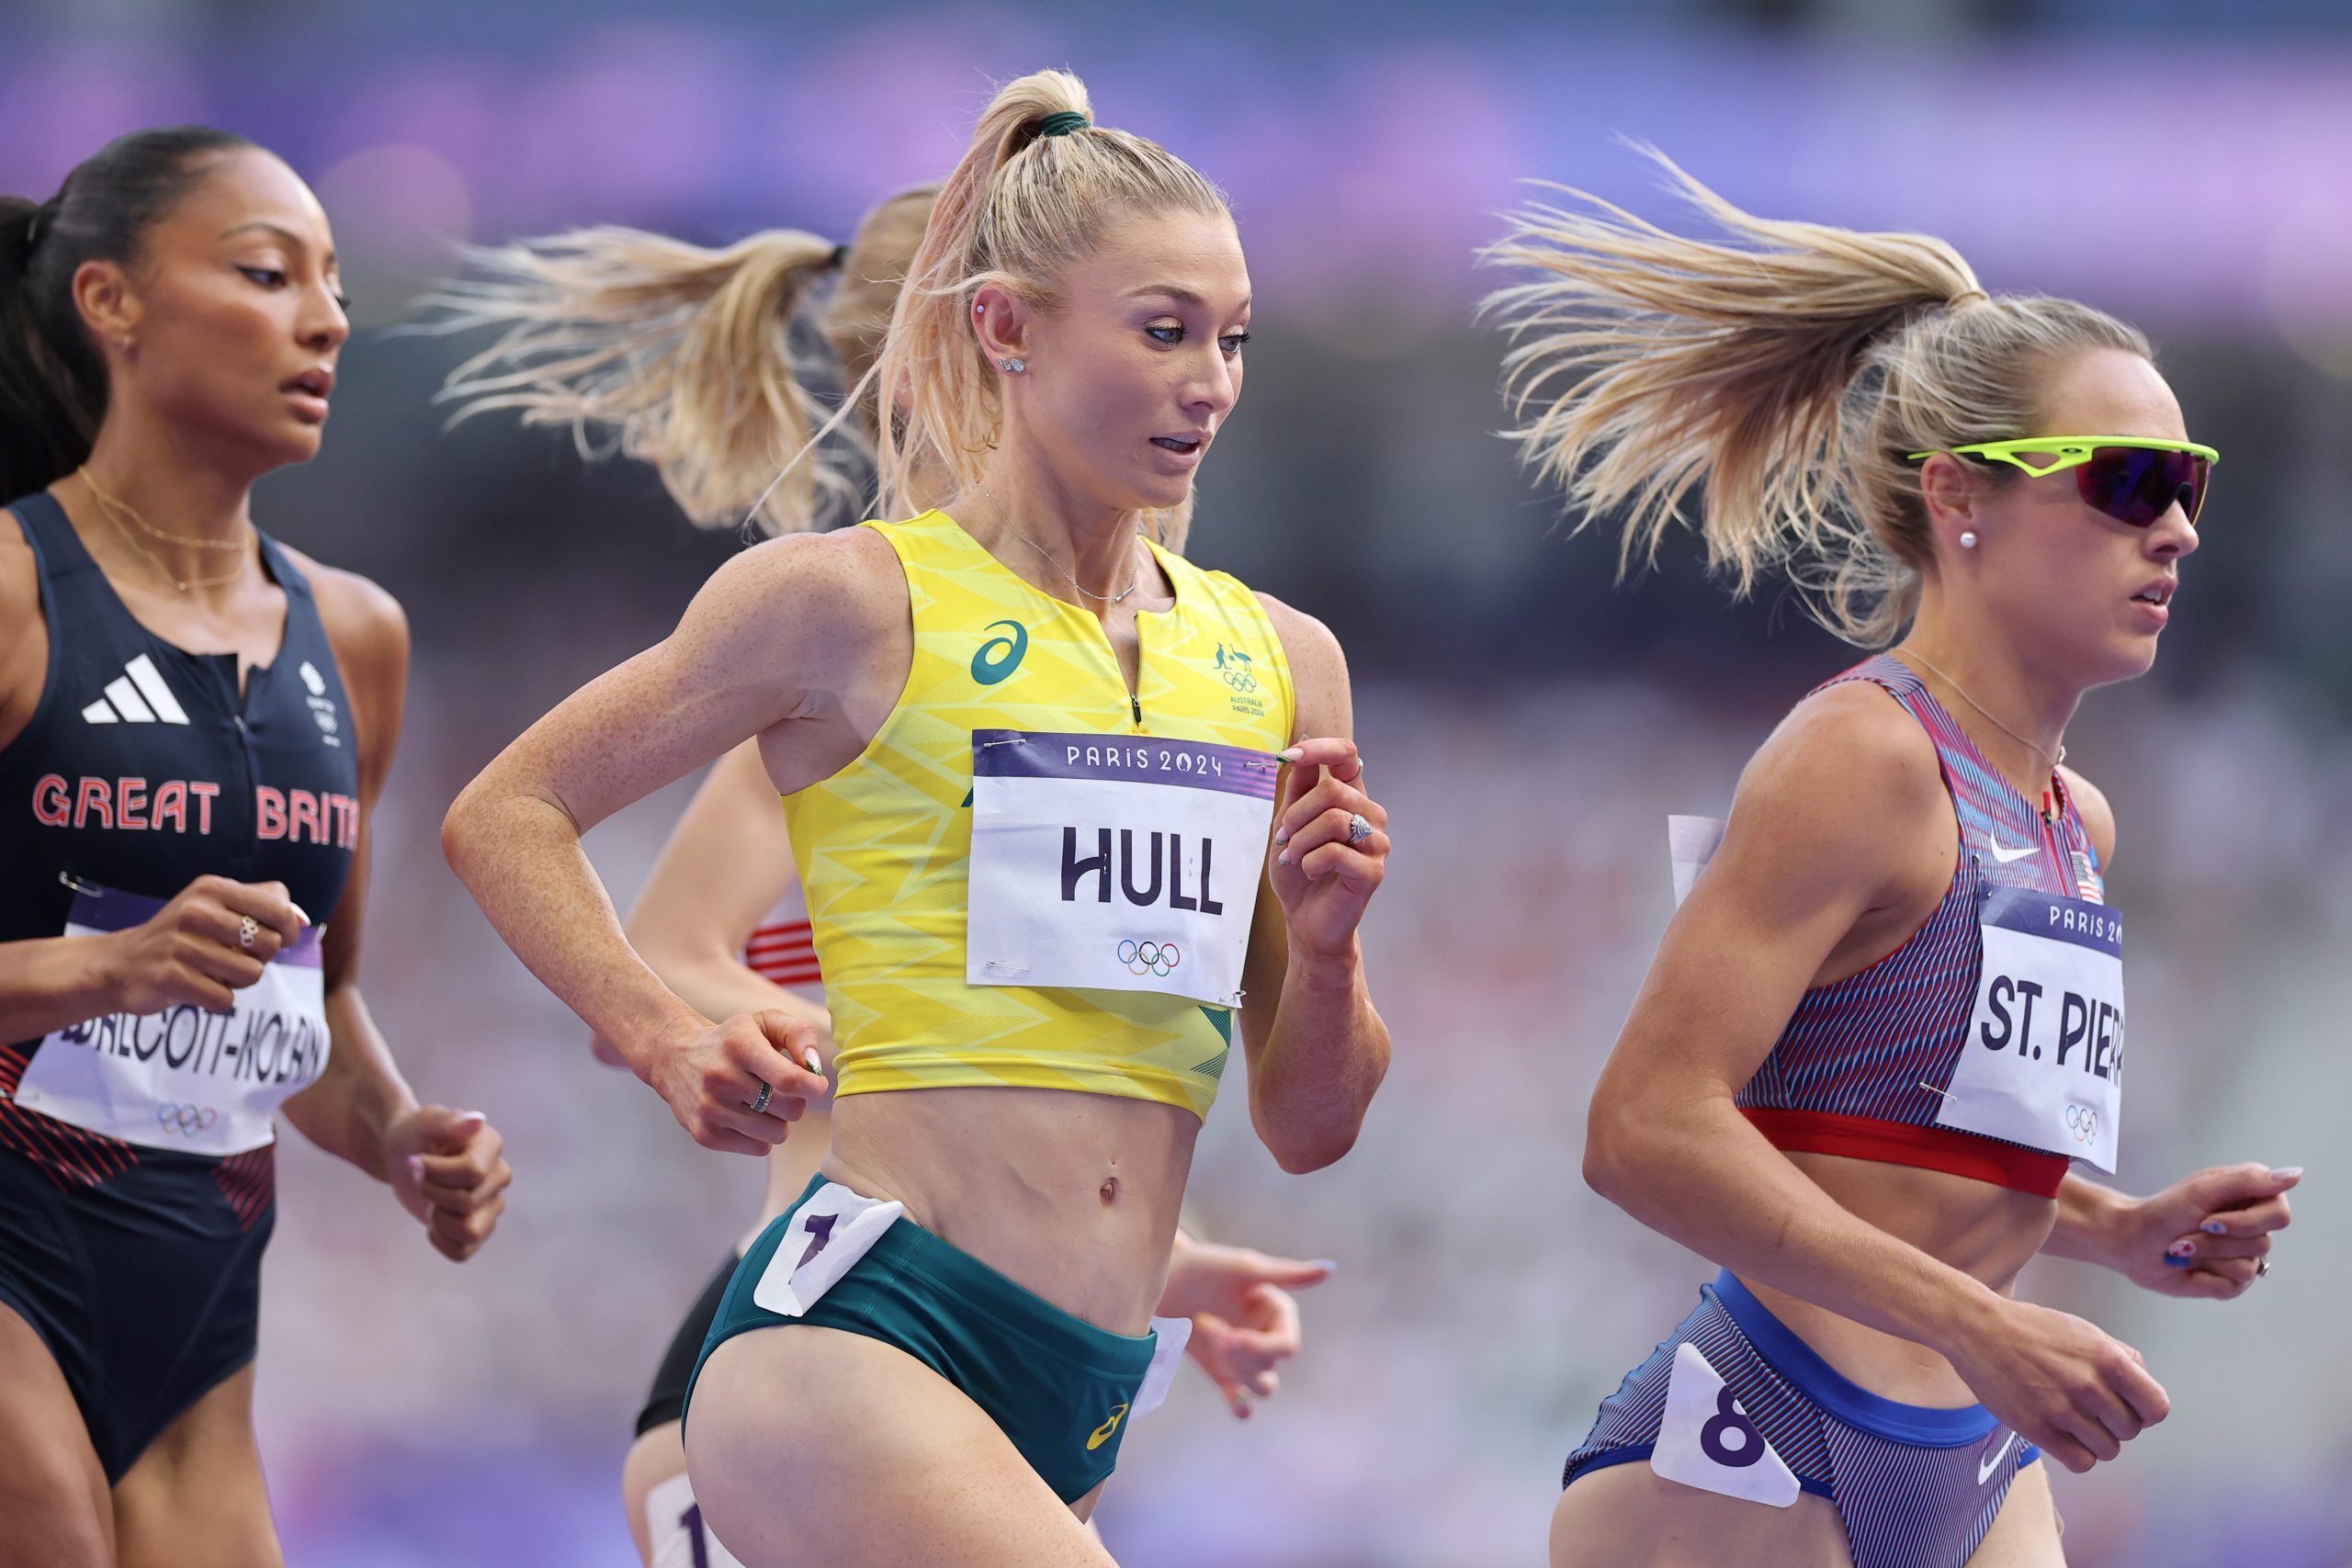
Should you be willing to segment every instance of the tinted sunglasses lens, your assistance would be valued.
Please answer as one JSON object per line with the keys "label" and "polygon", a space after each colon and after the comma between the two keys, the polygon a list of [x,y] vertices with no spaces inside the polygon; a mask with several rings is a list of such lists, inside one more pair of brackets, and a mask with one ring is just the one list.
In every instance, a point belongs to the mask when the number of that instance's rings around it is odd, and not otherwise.
{"label": "tinted sunglasses lens", "polygon": [[2102,447],[2077,470],[2080,493],[2086,502],[2108,515],[2136,527],[2153,526],[2177,501],[2192,524],[2200,511],[2210,466],[2204,458],[2192,453],[2133,447]]}

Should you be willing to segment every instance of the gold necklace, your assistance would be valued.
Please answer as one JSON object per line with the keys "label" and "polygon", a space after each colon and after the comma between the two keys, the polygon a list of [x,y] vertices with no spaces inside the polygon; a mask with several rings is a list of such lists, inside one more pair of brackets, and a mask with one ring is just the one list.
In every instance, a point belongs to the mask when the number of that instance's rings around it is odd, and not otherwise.
{"label": "gold necklace", "polygon": [[85,463],[76,472],[101,502],[110,510],[128,516],[143,531],[153,537],[169,543],[198,548],[220,550],[243,550],[246,542],[242,539],[229,541],[169,534],[152,525],[128,502],[114,497],[99,487]]}
{"label": "gold necklace", "polygon": [[2047,750],[2015,731],[1974,699],[1951,676],[1915,649],[1906,648],[1898,651],[1906,653],[1946,682],[1968,705],[2010,738],[2050,761],[2053,770],[2064,763],[2067,750],[2062,742],[2053,757]]}
{"label": "gold necklace", "polygon": [[139,539],[107,503],[107,498],[93,485],[93,492],[101,502],[101,511],[133,548],[150,562],[184,595],[193,589],[222,586],[237,581],[246,570],[246,561],[242,557],[224,572],[215,576],[187,579],[180,579],[160,557]]}

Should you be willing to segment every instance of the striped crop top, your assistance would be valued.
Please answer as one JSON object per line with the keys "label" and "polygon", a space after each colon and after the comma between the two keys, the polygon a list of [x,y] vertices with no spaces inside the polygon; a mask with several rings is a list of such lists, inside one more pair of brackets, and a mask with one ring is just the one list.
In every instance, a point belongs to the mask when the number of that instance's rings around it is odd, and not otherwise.
{"label": "striped crop top", "polygon": [[1998,773],[1906,664],[1882,654],[1824,684],[1862,680],[1881,686],[1924,727],[1934,745],[1959,827],[1956,868],[1945,897],[1929,919],[1895,951],[1853,976],[1807,991],[1767,1059],[1735,1100],[1738,1107],[1775,1146],[1941,1170],[2043,1196],[2054,1196],[2070,1165],[2066,1156],[1937,1123],[1941,1103],[1964,1051],[1984,960],[1978,906],[1996,886],[2027,888],[2091,902],[2104,902],[2098,861],[2074,801],[2053,775],[2055,812],[2047,818]]}

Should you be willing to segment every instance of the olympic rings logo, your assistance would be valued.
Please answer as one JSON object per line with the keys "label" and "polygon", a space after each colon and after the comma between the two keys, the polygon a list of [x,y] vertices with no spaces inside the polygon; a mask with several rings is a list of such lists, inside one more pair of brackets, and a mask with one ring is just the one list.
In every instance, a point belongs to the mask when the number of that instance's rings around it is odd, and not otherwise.
{"label": "olympic rings logo", "polygon": [[1180,964],[1182,955],[1176,944],[1125,940],[1120,942],[1117,951],[1118,961],[1126,966],[1130,974],[1140,976],[1147,975],[1165,978]]}
{"label": "olympic rings logo", "polygon": [[2087,1144],[2095,1140],[2098,1134],[2099,1121],[2097,1110],[2077,1104],[2069,1104],[2065,1118],[2067,1127],[2077,1142]]}
{"label": "olympic rings logo", "polygon": [[185,1105],[175,1102],[164,1102],[157,1106],[157,1121],[165,1131],[175,1131],[185,1136],[209,1130],[218,1122],[219,1112],[209,1106]]}

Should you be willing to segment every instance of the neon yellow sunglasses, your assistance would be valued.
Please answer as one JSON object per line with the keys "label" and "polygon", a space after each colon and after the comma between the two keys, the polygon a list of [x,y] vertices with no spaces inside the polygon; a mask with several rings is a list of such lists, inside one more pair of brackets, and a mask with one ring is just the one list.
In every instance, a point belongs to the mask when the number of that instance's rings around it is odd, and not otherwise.
{"label": "neon yellow sunglasses", "polygon": [[[2134,527],[2150,527],[2178,502],[2193,525],[2201,511],[2218,450],[2200,444],[2164,439],[2103,435],[2027,438],[1964,445],[1944,449],[1950,455],[2007,463],[2036,478],[2075,468],[2080,499],[2103,513]],[[1936,452],[1910,453],[1910,461],[1924,461]]]}

